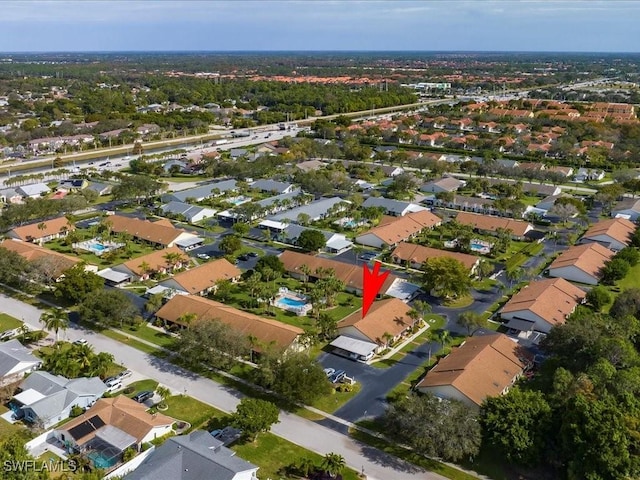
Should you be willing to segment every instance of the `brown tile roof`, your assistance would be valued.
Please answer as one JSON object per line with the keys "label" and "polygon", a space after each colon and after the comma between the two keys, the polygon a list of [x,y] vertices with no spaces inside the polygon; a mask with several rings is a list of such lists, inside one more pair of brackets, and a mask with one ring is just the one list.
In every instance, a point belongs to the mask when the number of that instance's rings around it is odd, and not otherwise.
{"label": "brown tile roof", "polygon": [[161,271],[170,267],[165,257],[168,254],[175,253],[181,255],[188,264],[188,256],[184,254],[185,253],[176,246],[154,251],[146,255],[141,256],[123,263],[124,266],[138,276],[142,276],[143,272],[140,266],[144,261],[148,264],[151,271]]}
{"label": "brown tile roof", "polygon": [[528,310],[534,313],[552,325],[562,324],[575,308],[586,296],[585,292],[562,278],[551,278],[543,280],[531,282],[510,299],[502,308],[501,313],[506,313],[524,310]]}
{"label": "brown tile roof", "polygon": [[25,242],[15,239],[6,239],[0,242],[0,246],[18,254],[29,262],[40,261],[46,261],[51,263],[54,267],[51,275],[56,278],[60,276],[66,270],[81,262],[79,258],[68,256],[61,253],[50,250],[29,242]]}
{"label": "brown tile roof", "polygon": [[[336,277],[345,283],[345,287],[359,290],[363,290],[363,269],[362,265],[355,265],[320,257],[313,256],[291,251],[284,251],[279,258],[283,263],[286,271],[294,274],[303,275],[301,269],[302,265],[307,265],[311,272],[311,276],[315,278],[315,273],[318,268],[327,269],[333,269]],[[398,277],[390,273],[380,290],[382,294],[387,291]]]}
{"label": "brown tile roof", "polygon": [[176,228],[158,223],[117,215],[107,217],[112,226],[112,230],[117,233],[125,232],[136,238],[162,245],[167,245],[175,241],[184,231]]}
{"label": "brown tile roof", "polygon": [[502,334],[495,334],[468,338],[461,346],[454,349],[433,368],[427,374],[418,385],[418,389],[451,385],[479,406],[485,398],[499,395],[512,384],[513,379],[524,371],[525,364],[520,357],[518,344]]}
{"label": "brown tile roof", "polygon": [[437,216],[427,210],[423,210],[405,215],[404,217],[398,217],[391,221],[382,225],[379,225],[367,231],[360,234],[359,237],[365,235],[372,234],[379,238],[385,243],[391,245],[404,241],[426,228],[431,228],[440,224],[442,220]]}
{"label": "brown tile roof", "polygon": [[211,261],[173,276],[173,280],[182,286],[184,290],[192,294],[197,294],[213,287],[220,280],[231,280],[240,277],[242,273],[235,265],[231,264],[228,260],[223,258]]}
{"label": "brown tile roof", "polygon": [[511,231],[513,235],[520,237],[524,236],[526,232],[533,228],[529,223],[508,218],[483,215],[466,212],[460,212],[456,217],[456,221],[463,225],[469,225],[480,230],[489,231],[496,231],[500,228]]}
{"label": "brown tile roof", "polygon": [[404,261],[410,260],[412,262],[422,264],[429,258],[446,257],[453,258],[459,261],[463,264],[470,270],[475,266],[480,257],[463,253],[447,251],[410,243],[402,242],[392,251],[392,258]]}
{"label": "brown tile roof", "polygon": [[636,225],[632,222],[623,218],[614,218],[616,219],[603,220],[591,226],[583,236],[586,239],[602,235],[606,235],[619,242],[626,245],[630,245],[631,237],[636,229]]}
{"label": "brown tile roof", "polygon": [[[66,431],[68,435],[72,437],[69,433],[73,428],[97,416],[107,425],[113,426],[136,438],[138,443],[155,427],[171,425],[175,420],[159,413],[153,414],[146,412],[147,406],[122,395],[111,398],[100,398],[89,410],[62,426],[60,430]],[[89,429],[86,435],[75,439],[77,444],[82,445],[95,437],[97,430]]]}
{"label": "brown tile roof", "polygon": [[386,332],[395,337],[413,325],[414,321],[406,314],[412,309],[407,304],[395,298],[374,302],[366,315],[363,319],[361,308],[345,318],[338,323],[338,329],[349,326],[352,326],[361,332],[373,342],[386,345],[387,341],[383,338]]}
{"label": "brown tile roof", "polygon": [[572,246],[555,259],[549,267],[550,270],[554,269],[574,266],[585,273],[599,279],[601,270],[607,261],[614,257],[614,252],[597,243],[590,243],[582,245]]}
{"label": "brown tile roof", "polygon": [[176,295],[165,304],[156,314],[158,318],[175,323],[180,324],[179,318],[186,313],[193,313],[200,319],[211,320],[216,319],[228,325],[234,329],[244,334],[253,336],[266,345],[273,342],[284,348],[289,347],[305,331],[301,329],[275,320],[263,318],[234,308],[212,300],[197,296],[189,295]]}
{"label": "brown tile roof", "polygon": [[[75,228],[66,217],[61,217],[42,222],[38,222],[14,228],[12,231],[19,239],[26,241],[36,240],[43,237],[60,233],[66,227],[68,231],[73,231]],[[42,224],[47,227],[42,230],[37,227]]]}

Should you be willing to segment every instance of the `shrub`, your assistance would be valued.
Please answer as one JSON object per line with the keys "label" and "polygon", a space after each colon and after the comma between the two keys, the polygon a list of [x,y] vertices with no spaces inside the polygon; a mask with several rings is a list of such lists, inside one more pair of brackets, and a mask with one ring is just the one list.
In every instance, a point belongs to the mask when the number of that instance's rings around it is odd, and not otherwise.
{"label": "shrub", "polygon": [[84,413],[84,409],[81,407],[77,405],[74,405],[71,410],[70,412],[70,416],[73,418],[81,415]]}

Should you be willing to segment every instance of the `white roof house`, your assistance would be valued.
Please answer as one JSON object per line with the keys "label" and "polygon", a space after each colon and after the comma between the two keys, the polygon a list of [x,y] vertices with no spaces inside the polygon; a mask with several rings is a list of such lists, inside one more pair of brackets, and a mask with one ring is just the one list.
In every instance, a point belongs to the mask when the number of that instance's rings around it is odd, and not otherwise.
{"label": "white roof house", "polygon": [[160,208],[164,214],[180,215],[184,216],[189,223],[196,223],[208,218],[215,217],[216,211],[212,209],[188,204],[183,202],[175,201],[170,201],[170,202],[161,206]]}
{"label": "white roof house", "polygon": [[24,197],[33,198],[38,198],[43,195],[47,194],[51,191],[47,185],[43,183],[37,183],[33,184],[25,185],[16,188],[16,192]]}
{"label": "white roof house", "polygon": [[40,359],[35,356],[17,340],[10,340],[0,344],[0,386],[10,383],[29,373],[38,368],[42,363]]}
{"label": "white roof house", "polygon": [[364,202],[362,206],[365,207],[381,207],[385,208],[385,213],[394,216],[403,216],[407,214],[425,210],[429,210],[427,208],[413,203],[400,201],[383,197],[369,197]]}

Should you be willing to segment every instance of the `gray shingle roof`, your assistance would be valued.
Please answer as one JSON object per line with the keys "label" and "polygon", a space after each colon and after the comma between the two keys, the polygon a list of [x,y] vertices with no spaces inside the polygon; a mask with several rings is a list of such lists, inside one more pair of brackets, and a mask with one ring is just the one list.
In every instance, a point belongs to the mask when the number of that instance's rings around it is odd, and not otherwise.
{"label": "gray shingle roof", "polygon": [[339,203],[345,201],[339,197],[332,197],[330,198],[323,198],[302,206],[268,217],[269,220],[280,221],[288,219],[292,222],[296,222],[298,216],[302,213],[307,214],[312,220],[315,219],[320,218],[326,214],[330,208]]}
{"label": "gray shingle roof", "polygon": [[292,184],[285,182],[281,182],[269,179],[262,179],[258,180],[251,184],[251,188],[257,189],[261,191],[282,193],[286,190],[290,188]]}
{"label": "gray shingle roof", "polygon": [[282,201],[286,199],[293,199],[301,193],[301,189],[296,189],[292,191],[293,192],[278,195],[266,198],[255,203],[261,207],[265,208],[271,205],[277,201]]}
{"label": "gray shingle roof", "polygon": [[142,463],[137,469],[124,477],[127,480],[156,480],[160,479],[183,480],[199,480],[204,479],[231,480],[239,473],[258,469],[258,467],[236,456],[234,452],[223,446],[221,442],[205,431],[197,430],[188,435],[171,437],[146,459]]}
{"label": "gray shingle roof", "polygon": [[197,187],[166,194],[162,197],[164,201],[177,201],[184,202],[189,198],[193,198],[197,200],[201,200],[211,196],[213,191],[217,189],[221,192],[233,190],[236,188],[236,180],[231,179],[204,185]]}
{"label": "gray shingle roof", "polygon": [[36,364],[40,363],[40,359],[31,354],[19,341],[14,339],[0,344],[0,378],[4,376],[19,364],[23,362]]}

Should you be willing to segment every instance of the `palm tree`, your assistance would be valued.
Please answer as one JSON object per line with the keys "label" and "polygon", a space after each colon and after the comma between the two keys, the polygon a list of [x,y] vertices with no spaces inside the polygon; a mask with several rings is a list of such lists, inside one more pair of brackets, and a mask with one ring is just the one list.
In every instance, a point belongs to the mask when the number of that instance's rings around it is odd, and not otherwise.
{"label": "palm tree", "polygon": [[152,271],[151,267],[149,263],[145,261],[144,261],[138,266],[141,273],[141,277],[143,277],[147,275],[150,275]]}
{"label": "palm tree", "polygon": [[92,361],[94,354],[93,347],[87,344],[82,345],[73,345],[74,351],[73,356],[76,364],[78,365],[81,371],[84,371],[90,369],[92,365]]}
{"label": "palm tree", "polygon": [[346,465],[345,459],[342,455],[334,453],[329,453],[324,456],[322,467],[325,472],[329,474],[330,477],[335,477],[343,471]]}
{"label": "palm tree", "polygon": [[169,268],[172,270],[185,261],[184,257],[181,253],[173,252],[169,252],[163,256],[169,266]]}
{"label": "palm tree", "polygon": [[300,266],[300,270],[304,275],[304,280],[305,288],[309,280],[311,274],[311,270],[309,266],[305,264],[303,264]]}
{"label": "palm tree", "polygon": [[56,337],[56,342],[58,342],[58,334],[59,330],[66,330],[69,324],[68,315],[64,310],[60,309],[52,309],[40,315],[40,321],[46,329],[54,332]]}
{"label": "palm tree", "polygon": [[171,396],[171,392],[168,387],[162,386],[158,386],[156,389],[156,393],[160,396],[162,400],[159,406],[163,408],[167,408],[166,400]]}
{"label": "palm tree", "polygon": [[193,321],[197,319],[197,315],[195,313],[185,312],[177,319],[179,324],[187,325],[187,329]]}
{"label": "palm tree", "polygon": [[298,473],[299,473],[306,478],[309,474],[315,470],[316,466],[313,460],[308,458],[304,458],[299,461],[297,467]]}
{"label": "palm tree", "polygon": [[438,333],[438,337],[441,343],[443,349],[450,336],[450,332],[447,330],[442,330]]}

